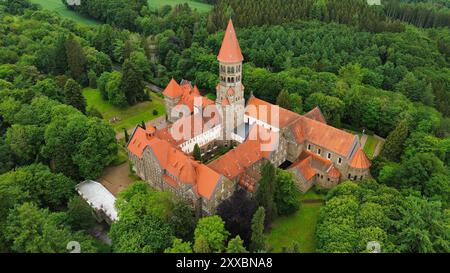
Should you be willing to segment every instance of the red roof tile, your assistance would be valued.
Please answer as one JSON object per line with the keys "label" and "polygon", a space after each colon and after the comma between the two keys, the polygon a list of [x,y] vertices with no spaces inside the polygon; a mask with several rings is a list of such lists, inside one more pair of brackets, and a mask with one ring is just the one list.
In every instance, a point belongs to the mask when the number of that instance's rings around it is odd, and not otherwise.
{"label": "red roof tile", "polygon": [[302,116],[321,122],[326,124],[326,121],[319,107],[316,107],[307,113]]}
{"label": "red roof tile", "polygon": [[[277,137],[271,132],[259,126],[254,126],[251,131],[247,140],[215,161],[211,162],[208,166],[227,177],[233,179],[242,174],[251,166],[263,158],[269,160],[270,158],[271,151],[262,151],[262,145],[268,144]],[[262,132],[257,135],[267,133],[271,136],[266,135],[259,137],[249,137],[252,136],[256,136],[257,132]]]}
{"label": "red roof tile", "polygon": [[235,31],[233,24],[231,19],[230,19],[225,33],[221,48],[218,55],[217,59],[221,62],[232,63],[242,62],[244,58],[243,57]]}
{"label": "red roof tile", "polygon": [[360,146],[350,162],[349,166],[356,169],[366,169],[370,168],[371,164],[369,160],[361,147]]}
{"label": "red roof tile", "polygon": [[259,99],[253,96],[252,96],[247,103],[246,114],[256,119],[260,120],[277,128],[282,128],[288,125],[300,117],[298,114],[288,110]]}
{"label": "red roof tile", "polygon": [[164,91],[163,94],[169,97],[174,98],[181,96],[183,94],[183,90],[177,82],[172,78],[168,85]]}
{"label": "red roof tile", "polygon": [[315,120],[307,118],[302,116],[297,122],[301,124],[295,126],[303,128],[303,133],[307,140],[312,143],[327,149],[340,155],[346,157],[349,155],[350,151],[353,146],[354,142],[357,141],[357,136]]}
{"label": "red roof tile", "polygon": [[178,187],[178,183],[170,176],[178,178],[181,183],[193,185],[196,193],[208,199],[210,199],[220,179],[220,174],[216,172],[207,166],[199,163],[173,146],[168,141],[163,140],[156,136],[150,136],[145,130],[140,127],[137,127],[128,145],[128,150],[141,159],[143,152],[147,147],[151,149],[162,169],[163,169],[170,175],[164,175],[163,178],[168,184],[174,187]]}
{"label": "red roof tile", "polygon": [[342,175],[341,174],[338,169],[334,166],[333,166],[329,169],[328,174],[328,176],[332,178],[338,178]]}
{"label": "red roof tile", "polygon": [[312,158],[310,157],[305,158],[305,159],[298,161],[291,166],[290,169],[297,169],[300,173],[305,179],[307,181],[308,181],[314,177],[315,174],[316,176],[316,171],[311,165]]}

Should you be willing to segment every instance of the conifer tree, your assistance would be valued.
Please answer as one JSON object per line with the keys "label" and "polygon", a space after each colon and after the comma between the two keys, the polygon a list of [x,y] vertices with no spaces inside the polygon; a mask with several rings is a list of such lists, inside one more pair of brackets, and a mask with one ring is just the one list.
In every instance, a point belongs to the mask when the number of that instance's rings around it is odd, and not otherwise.
{"label": "conifer tree", "polygon": [[263,207],[259,207],[255,214],[254,215],[252,221],[252,233],[251,238],[250,249],[252,252],[256,252],[265,250],[264,232],[265,212],[265,211]]}
{"label": "conifer tree", "polygon": [[145,96],[144,87],[144,78],[141,70],[134,65],[128,58],[124,63],[122,67],[123,71],[122,79],[120,87],[124,93],[126,98],[129,105],[133,105],[140,101],[144,100]]}
{"label": "conifer tree", "polygon": [[65,100],[67,104],[71,105],[79,110],[84,113],[86,112],[86,103],[85,99],[82,94],[81,90],[81,86],[75,81],[73,79],[69,79],[66,83],[64,88],[65,96]]}
{"label": "conifer tree", "polygon": [[129,141],[129,135],[127,130],[125,129],[127,128],[123,128],[125,140],[126,143],[130,142]]}
{"label": "conifer tree", "polygon": [[65,42],[65,46],[68,66],[71,76],[76,79],[79,79],[84,72],[87,61],[85,56],[81,45],[72,33]]}
{"label": "conifer tree", "polygon": [[193,152],[193,156],[196,161],[201,161],[202,159],[201,152],[200,148],[198,144],[195,144]]}
{"label": "conifer tree", "polygon": [[407,138],[409,133],[408,124],[407,120],[402,120],[396,127],[388,136],[382,150],[381,156],[389,159],[395,161],[399,160],[403,150],[404,143]]}
{"label": "conifer tree", "polygon": [[275,218],[277,213],[276,210],[276,206],[274,201],[275,191],[275,187],[274,182],[275,184],[276,171],[275,167],[269,162],[264,164],[264,165],[261,171],[261,178],[258,183],[258,188],[256,194],[256,198],[258,202],[259,206],[264,207],[267,221],[268,224]]}

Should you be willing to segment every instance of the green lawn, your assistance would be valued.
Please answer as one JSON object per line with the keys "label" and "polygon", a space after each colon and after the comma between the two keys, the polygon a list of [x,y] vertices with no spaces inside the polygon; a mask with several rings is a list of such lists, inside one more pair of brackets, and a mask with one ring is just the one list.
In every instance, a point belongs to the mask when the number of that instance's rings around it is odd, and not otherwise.
{"label": "green lawn", "polygon": [[299,210],[294,214],[290,216],[280,217],[273,222],[271,231],[266,236],[266,242],[273,248],[273,252],[281,252],[282,248],[291,246],[293,241],[296,241],[299,245],[301,253],[310,253],[315,252],[316,247],[315,236],[315,231],[320,209],[324,204],[318,203],[314,203],[312,204],[302,204]]}
{"label": "green lawn", "polygon": [[173,6],[182,3],[188,3],[191,8],[196,9],[200,12],[207,12],[211,10],[212,9],[212,5],[195,1],[193,0],[149,0],[149,5],[150,7],[159,8],[165,5],[168,5]]}
{"label": "green lawn", "polygon": [[[143,102],[127,108],[120,108],[113,106],[101,98],[100,92],[97,89],[87,88],[83,90],[83,95],[86,99],[88,107],[93,107],[98,110],[106,121],[114,117],[118,117],[120,121],[111,125],[118,132],[122,132],[123,128],[130,129],[143,121],[147,122],[165,114],[165,108],[163,100],[155,94],[151,92],[152,101]],[[156,109],[158,113],[157,115],[153,115],[153,110]]]}
{"label": "green lawn", "polygon": [[93,25],[100,24],[98,21],[85,17],[74,11],[68,10],[61,0],[31,0],[29,1],[36,4],[40,4],[44,9],[55,11],[61,15],[63,17],[67,17],[65,18],[71,19],[79,23],[81,23],[89,25]]}
{"label": "green lawn", "polygon": [[374,151],[378,144],[378,140],[373,136],[371,136],[369,135],[366,143],[363,149],[367,156],[371,159],[373,158]]}

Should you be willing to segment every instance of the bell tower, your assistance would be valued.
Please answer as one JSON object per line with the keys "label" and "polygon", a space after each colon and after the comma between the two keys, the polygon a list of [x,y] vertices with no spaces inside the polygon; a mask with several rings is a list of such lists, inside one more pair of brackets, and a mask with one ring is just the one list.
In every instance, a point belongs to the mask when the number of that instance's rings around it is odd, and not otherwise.
{"label": "bell tower", "polygon": [[[232,130],[240,125],[244,122],[245,103],[244,94],[244,87],[242,83],[242,64],[244,59],[240,47],[233,24],[232,20],[230,19],[226,30],[220,51],[217,58],[219,62],[219,72],[220,82],[217,87],[217,95],[216,104],[223,105],[225,101],[228,109],[227,114],[232,114],[236,117],[232,118],[226,117],[228,127],[221,124],[228,129],[225,130]],[[225,135],[229,135],[231,133],[226,131]]]}

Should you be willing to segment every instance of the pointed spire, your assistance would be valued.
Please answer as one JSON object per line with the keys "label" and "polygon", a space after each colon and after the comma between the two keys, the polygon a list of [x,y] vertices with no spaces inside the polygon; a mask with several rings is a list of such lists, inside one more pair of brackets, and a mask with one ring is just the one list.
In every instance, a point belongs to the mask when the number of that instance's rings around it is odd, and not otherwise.
{"label": "pointed spire", "polygon": [[181,96],[183,92],[179,84],[172,78],[168,85],[164,91],[163,94],[169,97],[173,98]]}
{"label": "pointed spire", "polygon": [[231,19],[230,19],[227,27],[219,54],[217,58],[220,62],[233,63],[242,62],[244,58],[243,57],[236,34],[233,24]]}
{"label": "pointed spire", "polygon": [[351,168],[360,169],[366,169],[370,168],[371,164],[365,153],[361,147],[359,147],[357,151],[353,157],[349,165]]}

